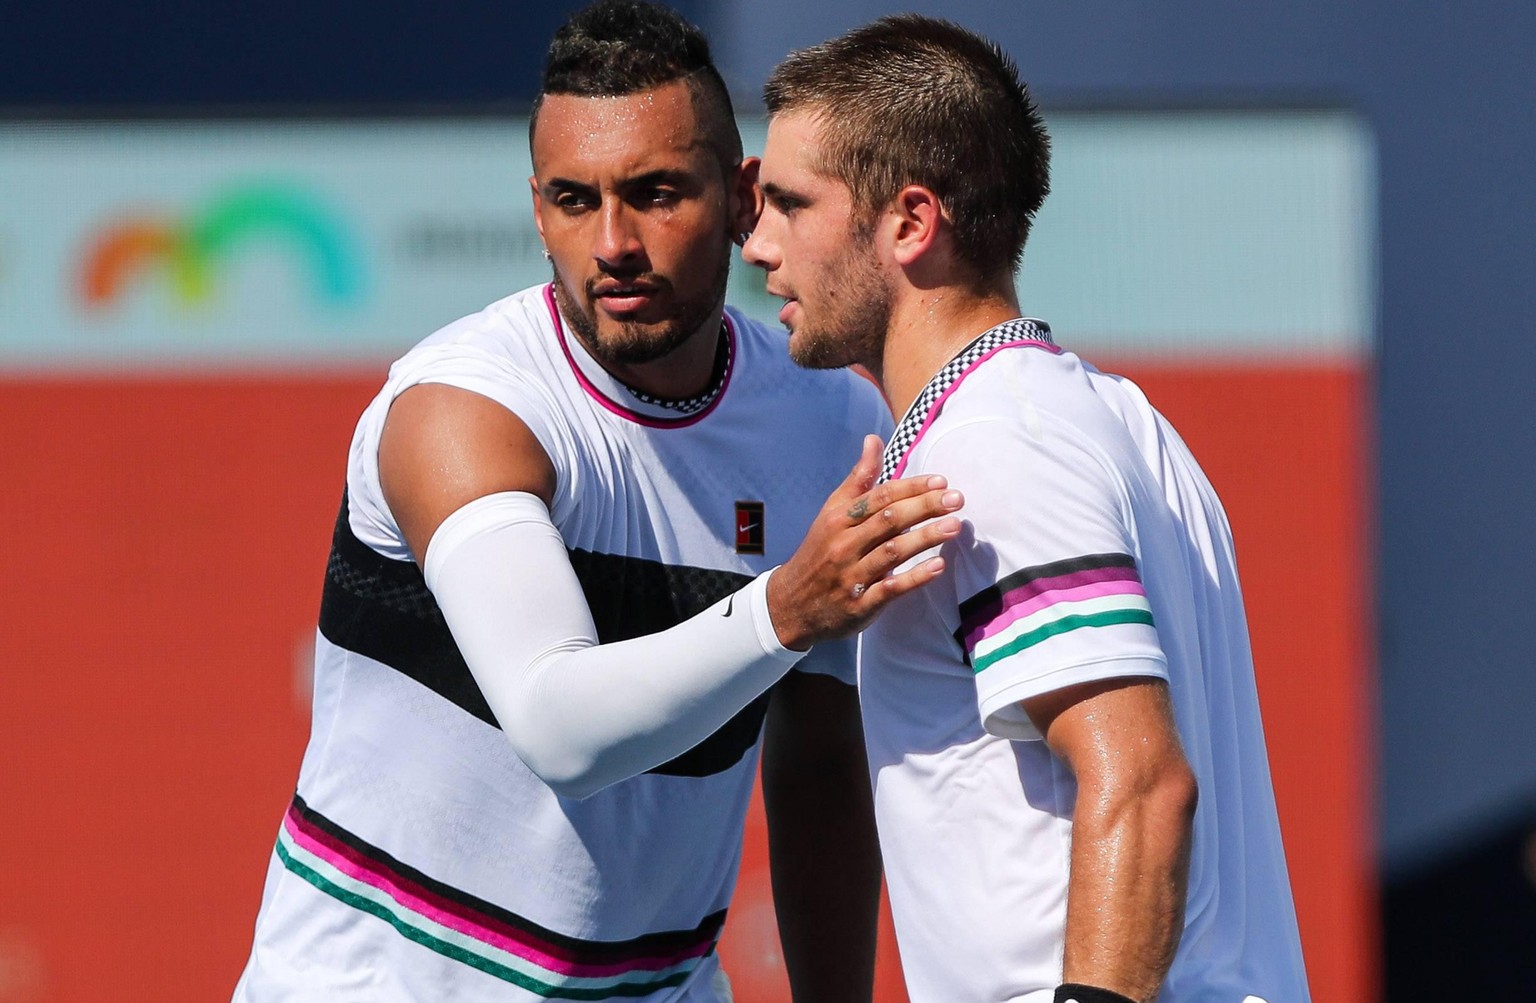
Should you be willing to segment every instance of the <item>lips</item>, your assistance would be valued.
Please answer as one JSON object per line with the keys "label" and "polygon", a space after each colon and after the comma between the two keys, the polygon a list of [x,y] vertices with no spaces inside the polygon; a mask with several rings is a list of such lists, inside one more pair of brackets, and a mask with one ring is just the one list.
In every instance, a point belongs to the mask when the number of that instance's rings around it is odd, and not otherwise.
{"label": "lips", "polygon": [[626,282],[610,280],[596,283],[589,287],[589,294],[609,313],[615,315],[629,314],[643,309],[653,303],[662,291],[660,286],[646,282]]}
{"label": "lips", "polygon": [[792,295],[776,291],[770,287],[767,294],[786,300],[785,304],[778,313],[778,320],[782,326],[790,327],[790,318],[798,310],[798,299]]}

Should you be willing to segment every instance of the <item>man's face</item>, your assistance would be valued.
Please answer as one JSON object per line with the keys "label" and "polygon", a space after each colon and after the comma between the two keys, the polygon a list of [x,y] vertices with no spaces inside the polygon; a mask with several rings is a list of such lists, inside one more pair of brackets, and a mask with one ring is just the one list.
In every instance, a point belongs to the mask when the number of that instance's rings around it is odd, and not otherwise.
{"label": "man's face", "polygon": [[891,313],[892,292],[872,244],[873,226],[857,219],[848,185],[817,170],[820,124],[809,112],[777,115],[770,123],[759,175],[764,199],[762,216],[742,252],[745,260],[767,271],[767,292],[787,300],[778,317],[791,333],[789,352],[795,363],[812,368],[834,368],[855,363],[878,366]]}
{"label": "man's face", "polygon": [[653,361],[668,354],[695,333],[719,323],[740,196],[733,189],[738,172],[722,165],[696,115],[686,83],[677,80],[648,91],[614,97],[547,95],[540,106],[532,147],[535,220],[553,262],[555,294],[562,313],[594,357],[611,365],[625,366]]}

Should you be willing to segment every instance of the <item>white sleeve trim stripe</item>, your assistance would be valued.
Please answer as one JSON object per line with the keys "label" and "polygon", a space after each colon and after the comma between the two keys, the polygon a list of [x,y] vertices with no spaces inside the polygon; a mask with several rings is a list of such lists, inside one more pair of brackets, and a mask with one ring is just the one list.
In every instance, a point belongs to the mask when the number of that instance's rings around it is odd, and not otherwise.
{"label": "white sleeve trim stripe", "polygon": [[1139,624],[1154,626],[1149,602],[1143,594],[1127,593],[1102,596],[1076,601],[1061,601],[1015,621],[997,633],[979,640],[971,650],[973,672],[980,673],[999,661],[1021,653],[1051,638],[1076,630],[1104,628],[1125,624]]}

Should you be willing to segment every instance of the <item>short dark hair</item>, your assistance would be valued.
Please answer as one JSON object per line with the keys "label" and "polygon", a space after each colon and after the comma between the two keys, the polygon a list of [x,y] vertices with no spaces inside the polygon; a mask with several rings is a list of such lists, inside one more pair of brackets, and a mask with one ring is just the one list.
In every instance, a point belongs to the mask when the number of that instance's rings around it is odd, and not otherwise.
{"label": "short dark hair", "polygon": [[884,17],[835,39],[791,53],[772,73],[763,93],[769,117],[789,112],[809,112],[824,124],[820,170],[847,183],[862,219],[869,222],[909,183],[931,188],[953,225],[958,256],[985,280],[1016,269],[1034,217],[1049,191],[1049,138],[1041,117],[1012,60],[996,44],[949,21],[907,14]]}
{"label": "short dark hair", "polygon": [[669,8],[646,0],[600,0],[579,11],[557,30],[548,49],[539,92],[530,115],[530,143],[544,95],[623,96],[683,79],[688,87],[695,112],[723,164],[734,164],[742,159],[742,148],[728,91],[711,58],[708,42],[702,31]]}

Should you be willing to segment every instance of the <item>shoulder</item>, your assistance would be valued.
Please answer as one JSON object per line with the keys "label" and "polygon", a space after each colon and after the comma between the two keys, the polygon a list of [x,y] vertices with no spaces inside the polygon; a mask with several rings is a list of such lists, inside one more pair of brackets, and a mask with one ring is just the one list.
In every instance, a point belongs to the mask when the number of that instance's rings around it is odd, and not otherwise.
{"label": "shoulder", "polygon": [[1073,353],[1031,342],[1024,342],[1005,346],[975,362],[961,372],[940,399],[939,406],[944,417],[983,415],[1011,411],[1022,405],[1068,411],[1092,394],[1084,363]]}
{"label": "shoulder", "polygon": [[[568,418],[557,382],[550,374],[557,371],[548,354],[555,337],[543,300],[544,287],[535,287],[507,297],[444,326],[413,347],[391,366],[388,377],[360,418],[352,442],[349,465],[349,490],[354,498],[353,527],[371,519],[381,541],[399,533],[382,499],[378,455],[386,421],[399,395],[421,384],[436,384],[470,392],[489,401],[515,416],[533,435],[551,460],[568,454]],[[473,408],[457,410],[469,414]]]}
{"label": "shoulder", "polygon": [[928,440],[973,423],[1011,424],[1031,438],[1059,444],[1075,443],[1113,456],[1134,445],[1138,429],[1155,415],[1139,389],[1127,379],[1102,372],[1070,351],[1052,351],[1022,345],[1006,348],[968,370],[941,398],[929,418]]}
{"label": "shoulder", "polygon": [[1119,385],[1071,353],[1018,344],[1008,346],[967,368],[925,404],[923,397],[897,428],[892,445],[905,451],[907,462],[895,461],[895,470],[905,474],[928,471],[979,478],[989,484],[1010,470],[1029,469],[1032,475],[1015,487],[1030,494],[1045,492],[1050,484],[1095,481],[1117,494],[1123,493],[1122,481],[1137,467],[1135,443],[1121,410]]}
{"label": "shoulder", "polygon": [[443,383],[479,393],[506,404],[509,394],[526,405],[530,396],[545,405],[559,368],[557,341],[544,295],[547,287],[539,286],[516,293],[442,327],[410,349],[393,364],[379,396],[386,403],[410,387],[422,383]]}
{"label": "shoulder", "polygon": [[513,294],[490,304],[478,311],[452,321],[421,340],[396,362],[395,367],[407,366],[423,358],[448,354],[456,350],[471,354],[514,356],[548,340],[543,334],[554,334],[544,293],[547,286],[536,286]]}

